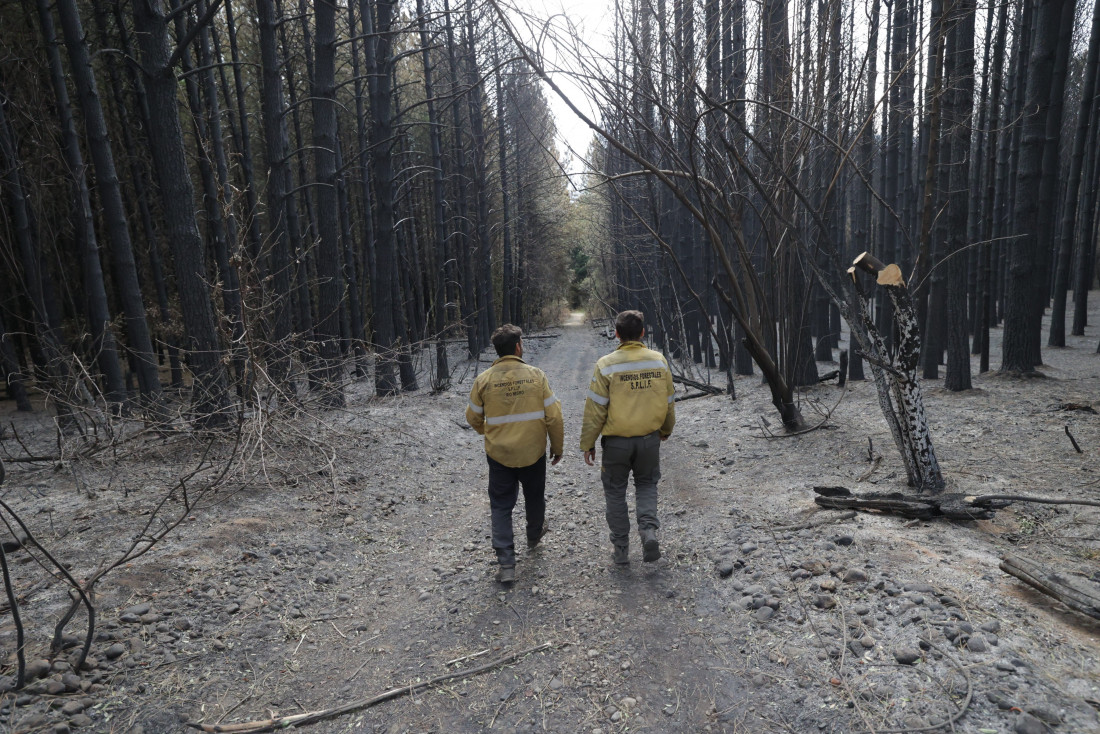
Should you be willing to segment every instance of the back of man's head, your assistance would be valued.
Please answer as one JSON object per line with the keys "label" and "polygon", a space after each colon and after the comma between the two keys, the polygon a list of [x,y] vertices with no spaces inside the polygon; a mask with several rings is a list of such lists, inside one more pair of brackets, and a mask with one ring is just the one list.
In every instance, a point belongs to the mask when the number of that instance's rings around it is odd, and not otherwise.
{"label": "back of man's head", "polygon": [[522,338],[522,329],[512,324],[504,324],[495,330],[491,337],[491,341],[499,357],[508,356],[516,355],[516,348]]}
{"label": "back of man's head", "polygon": [[628,310],[619,313],[616,319],[615,327],[618,335],[621,341],[635,341],[641,338],[644,328],[644,317],[641,311],[633,310]]}

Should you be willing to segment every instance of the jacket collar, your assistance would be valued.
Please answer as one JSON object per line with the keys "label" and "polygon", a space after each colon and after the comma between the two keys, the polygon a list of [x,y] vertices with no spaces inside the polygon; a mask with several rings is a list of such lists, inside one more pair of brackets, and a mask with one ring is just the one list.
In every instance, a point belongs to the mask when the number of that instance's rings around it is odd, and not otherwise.
{"label": "jacket collar", "polygon": [[495,366],[509,360],[518,362],[522,364],[525,364],[524,360],[518,356],[512,355],[506,355],[502,357],[498,357],[493,363],[493,366]]}
{"label": "jacket collar", "polygon": [[645,348],[643,343],[639,341],[627,341],[621,343],[617,350]]}

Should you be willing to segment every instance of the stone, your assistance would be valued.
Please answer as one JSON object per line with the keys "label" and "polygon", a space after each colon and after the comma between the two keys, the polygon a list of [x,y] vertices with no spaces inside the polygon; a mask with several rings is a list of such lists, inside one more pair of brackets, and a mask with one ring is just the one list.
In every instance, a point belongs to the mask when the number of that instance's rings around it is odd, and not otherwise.
{"label": "stone", "polygon": [[819,576],[824,574],[828,568],[823,562],[816,560],[808,560],[800,564],[800,568],[810,572],[811,576]]}
{"label": "stone", "polygon": [[76,692],[80,687],[81,681],[80,677],[72,673],[67,673],[62,676],[61,680],[63,684],[68,692]]}
{"label": "stone", "polygon": [[1014,722],[1012,731],[1016,734],[1049,734],[1049,728],[1041,721],[1037,718],[1025,712],[1019,714]]}
{"label": "stone", "polygon": [[43,677],[50,672],[51,666],[49,662],[43,659],[31,660],[26,664],[25,673],[27,679],[32,680]]}
{"label": "stone", "polygon": [[52,679],[46,682],[46,693],[50,695],[58,695],[65,692],[65,685],[60,680]]}
{"label": "stone", "polygon": [[65,722],[55,724],[52,730],[53,734],[68,734],[71,732],[71,728],[69,724]]}
{"label": "stone", "polygon": [[868,581],[868,576],[866,572],[860,569],[850,569],[844,574],[843,581],[846,583],[860,583]]}
{"label": "stone", "polygon": [[93,720],[85,714],[81,713],[74,716],[69,720],[69,724],[75,728],[79,728],[91,726],[93,724]]}
{"label": "stone", "polygon": [[970,652],[979,653],[987,652],[989,648],[984,638],[979,635],[968,638],[966,646]]}
{"label": "stone", "polygon": [[759,622],[764,622],[770,619],[775,614],[775,609],[769,606],[761,606],[754,614],[754,618]]}
{"label": "stone", "polygon": [[836,607],[836,601],[832,596],[824,594],[818,594],[814,600],[814,606],[823,609],[830,609]]}
{"label": "stone", "polygon": [[82,701],[74,700],[64,704],[61,709],[61,713],[67,716],[73,716],[83,712],[85,707]]}
{"label": "stone", "polygon": [[1025,708],[1025,711],[1046,724],[1053,726],[1057,726],[1062,723],[1061,718],[1054,710],[1042,705],[1030,705]]}
{"label": "stone", "polygon": [[859,641],[861,645],[865,648],[869,649],[875,647],[875,640],[868,635],[864,635]]}
{"label": "stone", "polygon": [[32,714],[16,723],[15,728],[16,731],[29,731],[42,725],[46,720],[46,716],[42,714]]}
{"label": "stone", "polygon": [[994,690],[986,692],[986,698],[1001,710],[1009,710],[1013,708],[1014,704],[1011,699],[1002,692]]}
{"label": "stone", "polygon": [[172,625],[176,630],[183,631],[187,631],[192,629],[192,623],[190,619],[186,617],[181,617],[174,620]]}
{"label": "stone", "polygon": [[895,659],[899,664],[908,665],[912,665],[916,663],[921,659],[921,655],[918,650],[911,648],[898,648],[893,651],[893,655]]}
{"label": "stone", "polygon": [[559,690],[564,687],[564,683],[560,677],[556,676],[550,680],[549,687],[553,690]]}
{"label": "stone", "polygon": [[836,588],[836,583],[834,579],[827,579],[820,582],[819,587],[824,591],[833,592]]}
{"label": "stone", "polygon": [[752,553],[758,549],[758,545],[755,543],[750,541],[742,544],[740,548],[741,552],[746,555]]}
{"label": "stone", "polygon": [[139,617],[148,613],[149,613],[152,604],[146,603],[135,605],[123,610],[123,614],[131,614]]}
{"label": "stone", "polygon": [[980,625],[980,629],[985,632],[994,633],[998,633],[1000,630],[1000,624],[998,620],[993,620],[984,623]]}
{"label": "stone", "polygon": [[716,564],[716,570],[721,578],[727,578],[732,575],[736,567],[734,563],[728,559],[724,559]]}
{"label": "stone", "polygon": [[1015,673],[1016,669],[1012,663],[1005,660],[998,660],[995,664],[996,669],[1004,672]]}
{"label": "stone", "polygon": [[834,542],[839,546],[845,547],[850,546],[854,543],[854,538],[849,535],[841,535],[834,539]]}

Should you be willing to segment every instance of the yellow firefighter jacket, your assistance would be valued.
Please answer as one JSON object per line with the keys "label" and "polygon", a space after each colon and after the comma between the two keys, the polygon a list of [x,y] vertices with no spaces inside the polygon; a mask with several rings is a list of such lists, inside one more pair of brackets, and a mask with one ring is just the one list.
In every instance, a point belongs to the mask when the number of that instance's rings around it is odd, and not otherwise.
{"label": "yellow firefighter jacket", "polygon": [[546,453],[546,440],[549,435],[551,454],[557,456],[563,453],[563,419],[560,401],[553,393],[542,370],[527,364],[517,356],[508,355],[497,359],[492,366],[477,377],[470,394],[466,415],[467,422],[480,434],[484,435],[486,453],[497,462],[515,468],[528,466],[538,461]]}
{"label": "yellow firefighter jacket", "polygon": [[598,359],[590,385],[585,406],[580,444],[581,451],[593,449],[598,435],[630,437],[646,435],[659,429],[662,436],[671,435],[675,424],[674,387],[671,371],[662,354],[646,348],[639,341],[626,341],[616,351]]}

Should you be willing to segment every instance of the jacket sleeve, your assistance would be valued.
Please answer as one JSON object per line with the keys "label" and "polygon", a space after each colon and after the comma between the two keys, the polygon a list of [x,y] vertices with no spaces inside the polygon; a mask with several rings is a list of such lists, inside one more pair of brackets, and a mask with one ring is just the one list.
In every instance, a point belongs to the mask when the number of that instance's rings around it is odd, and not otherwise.
{"label": "jacket sleeve", "polygon": [[609,379],[602,374],[597,363],[589,388],[585,405],[580,442],[580,449],[586,452],[594,448],[596,439],[601,434],[607,418],[609,401]]}
{"label": "jacket sleeve", "polygon": [[666,369],[667,396],[668,406],[666,416],[659,430],[661,435],[666,437],[672,434],[676,422],[675,411],[675,386],[673,380],[671,369]]}
{"label": "jacket sleeve", "polygon": [[465,415],[468,423],[478,434],[484,434],[484,407],[483,400],[481,395],[479,382],[475,380],[475,382],[471,391],[468,404]]}
{"label": "jacket sleeve", "polygon": [[545,415],[546,430],[550,441],[550,451],[552,456],[560,456],[563,452],[564,434],[563,415],[560,401],[552,391],[544,374],[543,379],[543,400]]}

